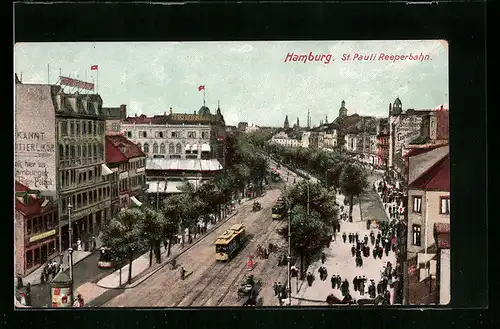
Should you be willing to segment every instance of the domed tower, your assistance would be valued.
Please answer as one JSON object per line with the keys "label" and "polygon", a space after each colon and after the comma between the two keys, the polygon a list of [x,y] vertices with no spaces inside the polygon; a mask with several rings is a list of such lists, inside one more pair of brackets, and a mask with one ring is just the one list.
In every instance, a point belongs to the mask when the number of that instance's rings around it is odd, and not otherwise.
{"label": "domed tower", "polygon": [[210,116],[211,114],[210,110],[209,109],[209,108],[204,105],[204,106],[201,107],[198,112],[198,115],[203,116]]}
{"label": "domed tower", "polygon": [[288,115],[286,115],[284,123],[284,129],[289,129],[289,124]]}
{"label": "domed tower", "polygon": [[339,118],[343,118],[347,116],[347,108],[345,107],[345,103],[344,99],[341,103],[341,106],[339,110]]}
{"label": "domed tower", "polygon": [[391,115],[396,116],[400,115],[402,112],[402,103],[400,99],[399,100],[399,96],[398,98],[396,98],[392,106],[391,113]]}

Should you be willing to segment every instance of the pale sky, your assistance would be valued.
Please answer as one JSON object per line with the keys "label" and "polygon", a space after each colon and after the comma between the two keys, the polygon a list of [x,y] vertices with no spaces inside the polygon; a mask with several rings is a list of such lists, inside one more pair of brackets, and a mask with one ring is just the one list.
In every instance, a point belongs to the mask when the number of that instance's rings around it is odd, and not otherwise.
{"label": "pale sky", "polygon": [[[198,85],[206,85],[206,104],[214,114],[219,99],[226,124],[235,125],[241,121],[261,125],[281,126],[287,113],[292,125],[299,116],[302,127],[306,124],[307,110],[311,110],[312,122],[315,126],[327,115],[330,123],[337,116],[341,101],[345,100],[348,113],[381,117],[387,117],[389,103],[399,96],[404,108],[427,109],[448,103],[448,47],[445,41],[344,41],[260,42],[175,42],[135,43],[128,42],[104,43],[21,43],[16,45],[14,59],[15,73],[26,83],[47,83],[50,70],[50,83],[57,83],[60,68],[63,76],[77,77],[91,82],[96,79],[96,71],[90,71],[90,65],[99,65],[98,90],[107,108],[127,104],[128,116],[162,114],[172,107],[174,112],[189,113],[199,109],[203,103],[203,92],[198,92]],[[313,55],[331,54],[331,62],[285,62],[288,53],[308,55],[311,51]],[[431,60],[379,60],[380,53],[392,55],[429,54]],[[343,54],[350,54],[352,59],[355,53],[375,56],[375,61],[342,60]]]}

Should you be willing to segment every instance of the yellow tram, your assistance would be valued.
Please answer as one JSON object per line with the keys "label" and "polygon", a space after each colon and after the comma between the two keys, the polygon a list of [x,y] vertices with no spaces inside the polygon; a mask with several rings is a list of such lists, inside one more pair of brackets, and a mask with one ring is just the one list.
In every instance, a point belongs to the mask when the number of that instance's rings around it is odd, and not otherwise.
{"label": "yellow tram", "polygon": [[219,236],[215,242],[216,250],[216,261],[225,261],[231,259],[238,249],[243,245],[244,241],[246,228],[243,224],[234,224],[220,236]]}

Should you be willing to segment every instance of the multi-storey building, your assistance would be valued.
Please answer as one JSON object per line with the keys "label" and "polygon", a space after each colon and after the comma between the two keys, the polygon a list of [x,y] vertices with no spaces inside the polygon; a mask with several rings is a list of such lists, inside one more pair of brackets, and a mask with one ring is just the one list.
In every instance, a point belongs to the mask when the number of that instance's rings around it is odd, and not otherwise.
{"label": "multi-storey building", "polygon": [[378,123],[377,128],[377,147],[378,165],[386,169],[388,164],[389,150],[389,137],[390,139],[388,119],[386,118],[381,118]]}
{"label": "multi-storey building", "polygon": [[224,164],[224,142],[226,134],[224,119],[219,107],[215,114],[211,114],[209,108],[204,106],[197,113],[189,114],[173,113],[171,109],[169,114],[157,115],[150,117],[143,115],[136,117],[128,117],[122,123],[122,131],[124,136],[136,143],[149,158],[184,159],[182,160],[197,159],[217,159]]}
{"label": "multi-storey building", "polygon": [[[408,206],[407,213],[407,238],[406,255],[408,271],[408,304],[423,304],[436,303],[436,279],[437,251],[438,247],[435,240],[435,224],[441,223],[450,224],[450,163],[448,146],[439,146],[425,149],[423,148],[410,150],[407,155]],[[429,291],[430,286],[435,288]]]}
{"label": "multi-storey building", "polygon": [[49,259],[59,253],[58,248],[58,233],[59,229],[58,225],[57,208],[54,203],[42,197],[39,191],[35,191],[24,185],[16,181],[15,186],[15,267],[16,275],[24,276],[32,272],[41,266]]}
{"label": "multi-storey building", "polygon": [[127,116],[127,112],[126,105],[123,104],[118,107],[103,107],[103,113],[105,117],[106,123],[106,135],[117,135],[121,134],[121,123]]}
{"label": "multi-storey building", "polygon": [[140,207],[144,199],[144,195],[146,186],[146,172],[145,168],[146,162],[146,155],[141,151],[137,145],[121,135],[105,136],[106,144],[106,165],[114,172],[110,176],[112,195],[112,215],[114,216],[121,208],[127,208],[132,205]]}
{"label": "multi-storey building", "polygon": [[[69,234],[68,219],[71,214],[73,241],[80,237],[85,247],[91,235],[97,235],[101,225],[110,217],[110,188],[105,176],[111,173],[104,163],[104,146],[105,122],[102,110],[102,98],[96,94],[66,93],[61,86],[45,84],[25,84],[16,79],[15,111],[16,151],[15,156],[16,180],[25,185],[38,190],[58,204],[59,228],[59,248],[69,248]],[[72,207],[70,215],[69,203]]]}
{"label": "multi-storey building", "polygon": [[287,147],[298,147],[300,144],[299,140],[290,137],[283,131],[282,131],[271,137],[270,143],[272,143],[280,145]]}

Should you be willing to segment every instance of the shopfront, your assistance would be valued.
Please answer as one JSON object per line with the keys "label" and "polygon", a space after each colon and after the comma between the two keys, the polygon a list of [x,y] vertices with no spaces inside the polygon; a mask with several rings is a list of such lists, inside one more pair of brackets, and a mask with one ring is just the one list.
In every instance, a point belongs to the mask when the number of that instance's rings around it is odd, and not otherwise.
{"label": "shopfront", "polygon": [[[102,225],[105,223],[107,217],[106,210],[99,210],[93,213],[83,216],[79,218],[72,218],[72,244],[74,249],[78,239],[80,239],[85,248],[90,246],[86,244],[90,242],[92,237],[97,237],[100,233]],[[62,242],[63,250],[69,248],[69,225],[67,224],[61,228],[61,238]]]}
{"label": "shopfront", "polygon": [[45,263],[58,253],[58,241],[57,237],[58,235],[57,228],[56,228],[49,231],[36,235],[29,237],[25,248],[25,275],[35,270]]}

